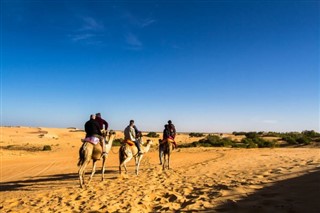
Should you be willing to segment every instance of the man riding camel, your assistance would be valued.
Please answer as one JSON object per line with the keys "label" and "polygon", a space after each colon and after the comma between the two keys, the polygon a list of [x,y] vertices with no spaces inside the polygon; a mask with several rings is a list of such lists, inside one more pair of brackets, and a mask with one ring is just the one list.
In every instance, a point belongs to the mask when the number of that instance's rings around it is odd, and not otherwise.
{"label": "man riding camel", "polygon": [[95,137],[99,138],[100,143],[102,147],[102,156],[106,154],[105,146],[105,142],[104,138],[100,129],[99,123],[94,119],[96,119],[96,115],[92,114],[91,116],[90,114],[90,120],[85,123],[85,126],[86,138],[89,137]]}
{"label": "man riding camel", "polygon": [[140,143],[138,139],[137,141],[137,137],[136,130],[139,132],[134,124],[134,120],[130,120],[130,121],[129,125],[125,128],[124,133],[124,138],[125,142],[127,140],[134,142],[138,150],[138,154],[142,154],[140,147]]}

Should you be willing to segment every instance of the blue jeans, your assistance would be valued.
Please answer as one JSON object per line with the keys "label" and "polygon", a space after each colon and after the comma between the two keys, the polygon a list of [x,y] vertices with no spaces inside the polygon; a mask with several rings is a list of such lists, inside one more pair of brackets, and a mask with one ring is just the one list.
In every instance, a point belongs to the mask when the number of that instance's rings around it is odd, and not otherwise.
{"label": "blue jeans", "polygon": [[139,153],[141,151],[140,146],[140,141],[136,139],[134,142],[138,150]]}

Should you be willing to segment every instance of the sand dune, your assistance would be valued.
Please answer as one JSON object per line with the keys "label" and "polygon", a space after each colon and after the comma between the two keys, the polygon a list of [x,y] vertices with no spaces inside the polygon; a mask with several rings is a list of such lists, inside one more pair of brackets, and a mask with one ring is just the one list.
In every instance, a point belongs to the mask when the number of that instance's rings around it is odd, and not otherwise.
{"label": "sand dune", "polygon": [[[320,193],[320,149],[316,148],[241,149],[217,148],[198,148],[178,149],[174,151],[171,163],[172,170],[163,171],[158,159],[157,140],[149,153],[145,155],[141,163],[139,176],[134,176],[134,161],[128,163],[128,174],[119,176],[118,171],[118,153],[119,147],[113,147],[107,161],[106,181],[101,182],[100,166],[91,184],[85,189],[80,189],[76,165],[78,157],[78,149],[81,144],[80,140],[83,136],[84,132],[66,129],[15,127],[2,127],[1,154],[1,181],[0,208],[1,212],[318,212],[320,205],[318,201]],[[190,142],[196,140],[182,134],[177,141]],[[45,144],[52,147],[52,151],[39,151]],[[24,147],[39,147],[38,151],[29,150]],[[122,133],[118,132],[116,137],[122,137]],[[86,171],[90,172],[91,166]]]}

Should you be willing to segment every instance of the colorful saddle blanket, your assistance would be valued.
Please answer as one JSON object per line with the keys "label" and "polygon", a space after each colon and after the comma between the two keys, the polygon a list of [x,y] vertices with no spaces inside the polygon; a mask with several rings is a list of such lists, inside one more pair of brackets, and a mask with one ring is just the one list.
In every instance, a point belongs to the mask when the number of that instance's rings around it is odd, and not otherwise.
{"label": "colorful saddle blanket", "polygon": [[88,142],[93,144],[96,145],[99,143],[99,138],[92,136],[90,137],[85,137],[87,138],[80,140],[83,142]]}
{"label": "colorful saddle blanket", "polygon": [[174,139],[171,137],[168,138],[163,140],[162,140],[161,144],[163,144],[167,142],[174,143],[175,143]]}

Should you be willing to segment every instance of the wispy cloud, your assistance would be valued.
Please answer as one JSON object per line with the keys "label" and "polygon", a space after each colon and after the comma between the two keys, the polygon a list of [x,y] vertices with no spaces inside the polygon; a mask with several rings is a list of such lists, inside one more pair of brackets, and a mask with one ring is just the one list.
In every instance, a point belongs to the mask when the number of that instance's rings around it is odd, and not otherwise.
{"label": "wispy cloud", "polygon": [[68,35],[72,42],[80,42],[89,45],[99,45],[103,43],[101,39],[104,35],[105,28],[103,23],[98,21],[95,19],[91,17],[81,17],[80,20],[80,27],[74,30],[74,33]]}
{"label": "wispy cloud", "polygon": [[100,31],[104,30],[104,25],[100,22],[99,22],[95,19],[91,17],[84,17],[82,18],[83,24],[83,26],[78,30],[81,31]]}
{"label": "wispy cloud", "polygon": [[156,20],[149,18],[140,22],[140,27],[143,28],[148,26],[154,23]]}
{"label": "wispy cloud", "polygon": [[90,38],[95,37],[95,35],[87,33],[83,33],[85,34],[78,34],[70,35],[72,41],[77,42],[77,41],[86,40]]}
{"label": "wispy cloud", "polygon": [[128,35],[127,33],[125,37],[127,44],[128,44],[135,47],[142,47],[143,44],[142,43],[138,38],[137,36],[132,33],[128,33]]}
{"label": "wispy cloud", "polygon": [[149,26],[156,22],[156,20],[151,17],[145,18],[140,18],[134,15],[129,11],[125,11],[123,16],[127,23],[128,23],[133,27],[140,28],[144,28]]}

